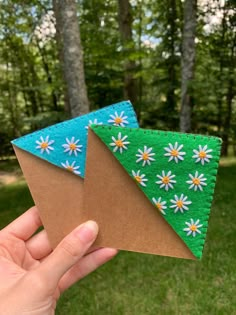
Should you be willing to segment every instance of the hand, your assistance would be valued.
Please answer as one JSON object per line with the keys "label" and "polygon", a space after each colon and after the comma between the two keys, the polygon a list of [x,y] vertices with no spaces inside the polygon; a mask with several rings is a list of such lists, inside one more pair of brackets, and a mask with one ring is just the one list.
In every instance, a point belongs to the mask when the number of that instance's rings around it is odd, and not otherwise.
{"label": "hand", "polygon": [[9,315],[51,315],[55,313],[56,304],[61,293],[77,281],[93,271],[98,267],[113,257],[118,252],[114,249],[106,248],[99,249],[85,255],[87,251],[96,238],[98,231],[98,225],[93,221],[88,221],[78,227],[62,240],[53,252],[44,230],[33,236],[31,235],[42,225],[37,208],[33,207],[5,228],[0,231],[0,314]]}

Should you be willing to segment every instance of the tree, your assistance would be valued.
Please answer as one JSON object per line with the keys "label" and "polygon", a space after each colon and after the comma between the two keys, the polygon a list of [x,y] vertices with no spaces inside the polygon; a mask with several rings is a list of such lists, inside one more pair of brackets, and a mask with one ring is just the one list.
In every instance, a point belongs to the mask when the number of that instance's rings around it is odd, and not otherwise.
{"label": "tree", "polygon": [[196,17],[197,9],[197,0],[185,0],[184,7],[184,23],[182,41],[182,48],[181,71],[181,102],[180,125],[180,132],[191,132],[191,118],[193,103],[193,88],[192,83],[194,75],[195,53],[195,37],[197,21]]}
{"label": "tree", "polygon": [[144,92],[145,96],[145,100],[151,94],[151,98],[149,102],[150,109],[152,109],[150,120],[152,120],[151,126],[167,130],[178,130],[179,120],[179,105],[180,83],[180,53],[181,41],[182,15],[182,2],[179,0],[169,0],[166,2],[160,1],[152,1],[152,5],[148,0],[146,7],[146,12],[149,17],[149,19],[143,28],[150,39],[150,43],[149,47],[150,51],[147,56],[150,67],[149,72],[149,80],[145,79],[144,84],[149,81],[148,91]]}
{"label": "tree", "polygon": [[[177,82],[176,75],[176,67],[177,59],[176,54],[177,34],[178,30],[176,21],[177,19],[177,7],[176,0],[170,0],[168,1],[167,16],[167,25],[166,41],[166,45],[168,48],[169,55],[166,61],[167,75],[168,81],[167,98],[166,96],[167,102],[167,111],[173,113],[173,115],[176,108],[176,104],[177,102],[175,93],[176,87],[176,80]],[[172,115],[170,115],[170,119]],[[172,119],[170,120],[173,120],[173,116]]]}
{"label": "tree", "polygon": [[123,54],[121,46],[119,29],[117,19],[117,0],[98,0],[94,1],[80,0],[78,8],[79,10],[81,36],[84,52],[85,74],[87,83],[90,106],[91,110],[103,107],[110,104],[124,99],[123,92],[124,81]]}
{"label": "tree", "polygon": [[[54,0],[54,14],[51,1],[43,0],[33,0],[29,3],[20,4],[18,0],[2,0],[0,14],[0,91],[0,111],[1,137],[0,155],[5,155],[10,149],[9,142],[13,138],[64,120],[70,112],[69,106],[65,106],[67,95],[64,90],[63,80],[71,88],[70,92],[76,105],[83,106],[89,100],[91,111],[121,100],[125,97],[133,101],[141,126],[167,130],[178,130],[181,98],[181,51],[182,53],[182,106],[181,113],[182,131],[216,135],[223,138],[223,148],[222,153],[226,155],[230,146],[234,145],[236,153],[236,126],[235,79],[236,75],[235,36],[235,4],[231,1],[199,0],[196,24],[196,1],[186,0],[184,6],[182,0],[111,0],[79,0],[76,8],[74,1],[72,18],[65,15],[64,6],[71,6],[72,0],[64,1]],[[84,55],[82,59],[78,59],[78,45],[74,45],[75,36],[70,33],[72,20],[78,32],[78,21]],[[86,102],[82,101],[80,74],[81,68],[83,74],[83,62],[85,73],[82,78],[85,88],[89,87]],[[72,61],[79,61],[80,69],[79,73],[73,65]],[[65,72],[64,80],[61,72],[64,67]],[[58,22],[55,29],[55,15]],[[69,49],[72,37],[73,47]],[[80,44],[79,53],[83,52]],[[82,114],[80,110],[74,115]],[[84,82],[84,75],[86,79],[86,86]],[[67,31],[71,34],[68,38]],[[195,48],[197,52],[195,59]]]}
{"label": "tree", "polygon": [[63,67],[64,75],[66,82],[68,92],[70,112],[73,117],[83,114],[87,113],[89,110],[89,103],[87,94],[87,90],[85,81],[84,68],[83,56],[82,47],[80,36],[80,30],[77,15],[77,9],[75,0],[68,0],[62,1],[58,0],[54,0],[53,4],[56,21],[60,30],[61,40],[63,47],[63,60],[64,62]]}
{"label": "tree", "polygon": [[136,64],[134,60],[130,59],[130,54],[129,56],[130,51],[134,50],[134,43],[132,37],[132,23],[133,19],[132,17],[131,6],[129,0],[118,0],[119,13],[118,16],[121,39],[123,45],[124,57],[125,58],[124,65],[124,97],[129,100],[135,104],[137,99],[137,89],[136,87],[137,83],[134,77],[135,72],[136,68]]}
{"label": "tree", "polygon": [[[223,139],[222,150],[222,155],[227,155],[229,152],[229,146],[236,144],[235,111],[235,101],[236,91],[235,87],[236,65],[235,47],[236,43],[235,23],[236,9],[235,4],[231,1],[213,1],[205,3],[198,8],[198,19],[197,54],[195,75],[194,84],[195,88],[194,93],[196,102],[193,113],[193,127],[197,132],[213,134],[219,136]],[[217,16],[217,19],[212,19],[213,16]]]}

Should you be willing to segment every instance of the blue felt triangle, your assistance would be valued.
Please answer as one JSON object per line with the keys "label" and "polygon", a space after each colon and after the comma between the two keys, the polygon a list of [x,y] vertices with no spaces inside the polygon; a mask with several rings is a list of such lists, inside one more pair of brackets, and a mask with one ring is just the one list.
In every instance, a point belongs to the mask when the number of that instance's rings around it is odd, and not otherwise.
{"label": "blue felt triangle", "polygon": [[51,126],[11,141],[15,146],[26,151],[59,167],[65,168],[82,177],[85,177],[85,166],[87,142],[88,125],[92,124],[115,125],[124,127],[139,128],[135,112],[130,101],[124,101],[101,109],[79,117],[60,123]]}

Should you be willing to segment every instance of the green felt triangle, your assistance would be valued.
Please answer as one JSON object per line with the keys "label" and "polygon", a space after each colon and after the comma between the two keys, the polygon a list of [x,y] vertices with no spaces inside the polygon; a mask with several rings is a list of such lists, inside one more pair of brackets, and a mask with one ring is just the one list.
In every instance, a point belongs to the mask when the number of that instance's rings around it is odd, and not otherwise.
{"label": "green felt triangle", "polygon": [[210,210],[213,196],[220,153],[221,143],[221,139],[215,137],[150,130],[125,128],[106,126],[92,125],[91,128],[111,151],[127,172],[133,178],[150,201],[162,214],[166,220],[185,243],[197,258],[201,258],[207,230]]}

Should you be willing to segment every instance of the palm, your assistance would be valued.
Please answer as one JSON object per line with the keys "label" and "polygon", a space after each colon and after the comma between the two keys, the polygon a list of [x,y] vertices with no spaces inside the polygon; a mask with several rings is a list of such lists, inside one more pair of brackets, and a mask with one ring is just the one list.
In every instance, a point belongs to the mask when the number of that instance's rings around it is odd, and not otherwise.
{"label": "palm", "polygon": [[[9,288],[14,288],[16,284],[20,282],[26,275],[30,271],[36,269],[40,265],[42,260],[52,251],[46,237],[46,233],[43,231],[38,235],[33,238],[26,241],[22,239],[10,231],[5,231],[3,230],[0,234],[1,238],[0,245],[0,276],[1,282],[5,284],[7,283]],[[54,292],[48,292],[47,311],[51,312],[55,308],[56,302],[60,295],[59,287],[57,287]],[[1,294],[1,286],[0,288],[0,296]],[[44,239],[43,243],[40,242]]]}
{"label": "palm", "polygon": [[113,257],[117,252],[115,249],[104,248],[85,254],[95,239],[96,235],[92,236],[91,241],[79,243],[76,232],[80,227],[77,228],[62,241],[53,252],[48,240],[46,232],[42,231],[37,234],[32,236],[38,228],[42,225],[39,216],[38,210],[34,207],[28,211],[0,232],[0,313],[15,314],[49,315],[53,314],[56,306],[56,302],[62,292],[74,283]]}
{"label": "palm", "polygon": [[[14,270],[14,268],[16,272],[20,274],[24,274],[27,270],[30,270],[36,267],[40,262],[41,261],[36,260],[29,251],[26,246],[26,243],[22,240],[10,234],[3,238],[4,244],[0,244],[0,257],[3,257],[7,259],[6,263],[10,266],[10,268]],[[3,274],[4,276],[4,271]]]}

